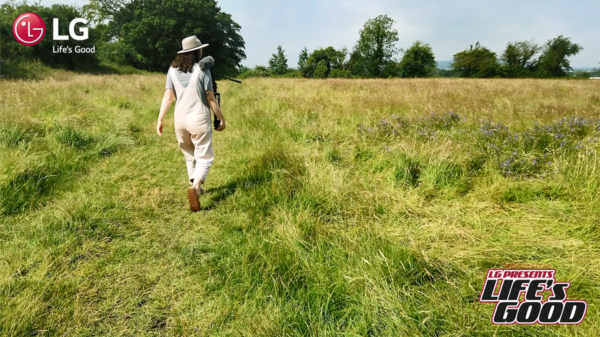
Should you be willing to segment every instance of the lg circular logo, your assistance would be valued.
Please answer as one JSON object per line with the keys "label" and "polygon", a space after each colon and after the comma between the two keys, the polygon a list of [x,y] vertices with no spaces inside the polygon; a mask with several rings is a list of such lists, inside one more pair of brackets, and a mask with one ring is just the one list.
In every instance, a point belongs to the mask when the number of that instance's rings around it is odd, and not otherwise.
{"label": "lg circular logo", "polygon": [[34,13],[24,13],[15,20],[13,24],[13,33],[16,40],[23,45],[30,46],[38,44],[42,40],[45,35],[46,31],[46,27],[45,23],[42,18],[38,15]]}

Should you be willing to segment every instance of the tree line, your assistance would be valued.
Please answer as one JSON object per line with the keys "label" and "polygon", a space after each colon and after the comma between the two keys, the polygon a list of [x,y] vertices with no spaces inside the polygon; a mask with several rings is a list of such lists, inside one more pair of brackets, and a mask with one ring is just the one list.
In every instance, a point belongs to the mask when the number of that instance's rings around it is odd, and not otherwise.
{"label": "tree line", "polygon": [[[386,15],[381,15],[366,22],[360,31],[359,39],[351,53],[346,48],[338,49],[331,47],[315,49],[310,55],[305,47],[300,53],[297,70],[288,68],[287,61],[283,48],[279,45],[269,61],[269,67],[259,66],[254,69],[242,69],[241,77],[281,76],[315,78],[346,78],[399,77],[410,78],[440,76],[445,77],[487,78],[498,77],[505,78],[536,77],[545,78],[566,76],[572,70],[568,58],[577,54],[583,50],[582,46],[561,35],[540,45],[530,41],[520,41],[508,43],[503,53],[499,56],[478,42],[463,51],[455,53],[450,70],[438,70],[433,51],[429,44],[417,41],[405,50],[397,48],[398,32],[393,28],[394,20]],[[395,57],[401,54],[399,61]]]}
{"label": "tree line", "polygon": [[[279,76],[317,78],[422,77],[436,76],[477,77],[562,77],[571,69],[568,58],[584,49],[566,37],[560,36],[540,45],[530,41],[511,42],[500,56],[478,43],[454,55],[452,70],[438,70],[431,45],[418,41],[405,50],[398,48],[398,32],[393,28],[394,20],[385,15],[368,20],[359,32],[359,38],[353,49],[327,47],[309,51],[305,48],[299,53],[298,69],[290,69],[284,50],[280,45],[267,65],[249,69],[241,66],[242,60],[246,58],[244,40],[240,33],[241,28],[228,13],[222,11],[215,0],[186,0],[184,7],[176,0],[90,0],[89,4],[81,8],[69,5],[52,5],[3,3],[0,7],[0,51],[0,66],[3,74],[18,73],[19,69],[37,61],[47,66],[78,71],[111,71],[115,69],[128,69],[166,72],[185,36],[196,35],[210,45],[202,51],[216,59],[215,74],[222,76]],[[32,12],[41,16],[47,24],[48,33],[40,43],[34,46],[23,46],[13,38],[12,24],[17,16],[26,12]],[[89,37],[86,41],[52,41],[52,18],[59,18],[61,35],[68,34],[69,22],[78,16],[88,19]],[[65,46],[96,47],[96,54],[58,54],[51,52],[54,44]]]}

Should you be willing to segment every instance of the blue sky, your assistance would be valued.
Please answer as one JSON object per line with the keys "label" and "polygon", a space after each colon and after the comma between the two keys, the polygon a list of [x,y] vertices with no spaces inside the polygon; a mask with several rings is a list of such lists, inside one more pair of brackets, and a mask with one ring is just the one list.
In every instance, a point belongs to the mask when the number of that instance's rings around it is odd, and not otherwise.
{"label": "blue sky", "polygon": [[[306,46],[310,52],[318,47],[353,48],[359,36],[359,30],[367,20],[385,13],[396,21],[395,27],[399,33],[398,47],[407,48],[417,39],[431,45],[437,60],[451,60],[454,54],[467,48],[478,41],[500,55],[509,41],[533,40],[540,44],[559,35],[567,36],[585,48],[580,54],[570,59],[573,67],[600,67],[600,0],[503,0],[455,0],[451,1],[415,0],[304,0],[300,1],[284,0],[217,0],[223,11],[229,13],[242,28],[241,33],[246,43],[247,59],[242,62],[245,66],[266,65],[278,45],[282,45],[289,60],[288,65],[296,68],[299,51]],[[41,0],[43,4],[61,3],[83,5],[87,0]]]}

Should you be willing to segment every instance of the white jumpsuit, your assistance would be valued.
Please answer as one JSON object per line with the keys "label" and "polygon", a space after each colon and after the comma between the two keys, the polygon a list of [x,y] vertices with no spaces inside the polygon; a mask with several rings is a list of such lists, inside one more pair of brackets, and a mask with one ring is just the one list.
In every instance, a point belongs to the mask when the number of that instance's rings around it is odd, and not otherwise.
{"label": "white jumpsuit", "polygon": [[[210,108],[203,103],[201,98],[198,93],[197,88],[198,78],[202,72],[197,64],[193,68],[192,74],[187,87],[183,87],[178,80],[175,74],[170,73],[172,82],[175,89],[176,99],[174,122],[176,137],[181,150],[184,154],[190,182],[195,181],[205,182],[214,158],[212,143],[212,134],[211,113]],[[170,72],[178,71],[171,67]]]}

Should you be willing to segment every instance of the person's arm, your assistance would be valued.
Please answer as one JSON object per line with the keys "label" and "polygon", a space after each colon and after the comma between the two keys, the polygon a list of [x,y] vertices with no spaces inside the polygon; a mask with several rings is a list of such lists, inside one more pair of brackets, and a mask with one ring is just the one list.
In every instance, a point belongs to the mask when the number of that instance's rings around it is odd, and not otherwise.
{"label": "person's arm", "polygon": [[162,136],[163,123],[163,119],[169,109],[171,104],[174,100],[175,96],[173,90],[171,89],[166,89],[163,98],[162,102],[158,119],[157,128],[157,135]]}
{"label": "person's arm", "polygon": [[205,93],[206,93],[206,97],[210,107],[220,121],[220,125],[218,129],[215,130],[220,131],[221,131],[225,129],[225,119],[223,114],[216,99],[212,90],[206,90]]}

